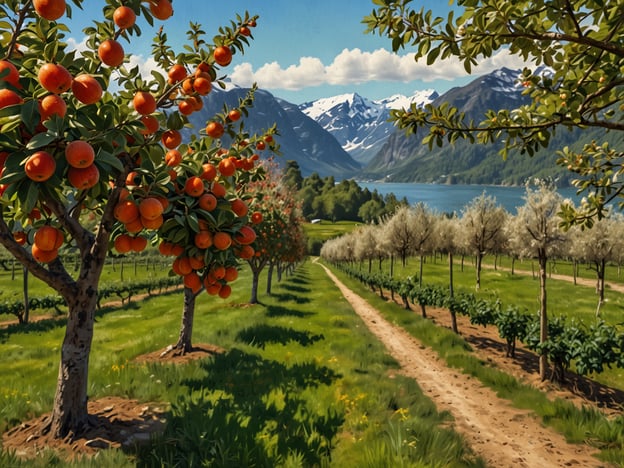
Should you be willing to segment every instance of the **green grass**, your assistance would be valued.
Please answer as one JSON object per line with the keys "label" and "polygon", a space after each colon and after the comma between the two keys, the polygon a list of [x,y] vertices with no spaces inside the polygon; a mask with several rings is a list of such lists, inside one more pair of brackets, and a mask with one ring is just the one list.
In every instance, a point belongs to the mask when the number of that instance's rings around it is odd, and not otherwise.
{"label": "green grass", "polygon": [[[319,266],[308,263],[274,286],[273,296],[260,295],[261,304],[248,306],[250,274],[244,269],[230,299],[224,302],[205,295],[198,297],[193,342],[214,344],[225,348],[225,353],[186,365],[136,364],[133,357],[162,348],[176,341],[183,299],[180,292],[148,299],[114,311],[104,311],[98,316],[90,364],[89,398],[118,394],[143,401],[165,401],[170,408],[166,434],[137,455],[108,451],[99,455],[97,461],[75,461],[74,466],[360,466],[365,467],[394,466],[484,466],[469,450],[460,436],[448,428],[449,414],[437,412],[432,402],[422,394],[416,382],[401,376],[387,377],[398,366],[362,323]],[[58,323],[33,324],[23,330],[15,328],[1,335],[3,358],[0,368],[0,417],[4,428],[51,409],[63,328]],[[0,466],[66,466],[47,452],[33,462],[20,462],[4,452],[0,457]]]}
{"label": "green grass", "polygon": [[339,236],[352,231],[357,226],[363,224],[358,222],[348,221],[342,221],[332,222],[328,220],[323,220],[319,223],[304,223],[304,230],[307,237],[315,239],[325,240]]}

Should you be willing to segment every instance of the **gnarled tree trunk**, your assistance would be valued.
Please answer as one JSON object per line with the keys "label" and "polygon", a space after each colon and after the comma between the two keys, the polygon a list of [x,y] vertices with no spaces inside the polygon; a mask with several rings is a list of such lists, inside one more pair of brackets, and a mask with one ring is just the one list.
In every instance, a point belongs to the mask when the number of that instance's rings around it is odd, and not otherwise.
{"label": "gnarled tree trunk", "polygon": [[185,287],[184,290],[184,297],[182,319],[180,332],[178,340],[173,349],[178,353],[184,354],[192,351],[192,337],[194,317],[196,295],[191,288]]}

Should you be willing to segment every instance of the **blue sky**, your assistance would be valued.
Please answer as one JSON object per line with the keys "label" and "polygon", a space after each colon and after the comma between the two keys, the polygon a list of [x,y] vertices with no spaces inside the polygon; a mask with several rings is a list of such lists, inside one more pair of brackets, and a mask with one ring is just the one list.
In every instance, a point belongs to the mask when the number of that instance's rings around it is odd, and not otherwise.
{"label": "blue sky", "polygon": [[[237,13],[247,12],[259,15],[257,27],[253,29],[254,40],[244,55],[237,54],[226,72],[237,85],[248,86],[255,82],[275,95],[297,104],[311,100],[346,93],[355,92],[372,99],[380,99],[397,93],[409,95],[419,90],[432,89],[443,92],[454,86],[464,84],[475,77],[466,77],[461,65],[454,61],[428,67],[423,63],[415,63],[408,49],[397,55],[391,52],[390,41],[376,34],[366,34],[362,19],[373,11],[374,6],[371,0],[174,0],[174,17],[165,23],[170,41],[176,50],[180,48],[190,21],[201,23],[209,38],[217,33],[217,28],[235,19]],[[503,53],[498,57],[486,60],[476,73],[486,73],[503,66],[519,67],[519,63]],[[444,18],[452,6],[442,0],[413,0],[412,7],[430,9]],[[147,59],[153,33],[144,21],[138,18],[144,33],[138,48],[136,42],[132,47],[140,54],[139,61]],[[74,8],[74,21],[82,25],[93,13],[93,9],[81,13]],[[80,43],[77,33],[81,30],[72,28],[72,36]],[[95,0],[89,0],[84,4],[93,4]],[[164,23],[156,21],[157,27]]]}

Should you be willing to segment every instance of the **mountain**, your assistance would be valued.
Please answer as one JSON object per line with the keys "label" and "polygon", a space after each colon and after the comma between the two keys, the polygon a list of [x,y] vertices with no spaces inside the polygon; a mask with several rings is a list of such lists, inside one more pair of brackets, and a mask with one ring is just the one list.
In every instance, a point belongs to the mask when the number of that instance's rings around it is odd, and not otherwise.
{"label": "mountain", "polygon": [[[340,145],[333,136],[326,131],[315,121],[299,110],[297,106],[274,96],[265,90],[256,90],[254,106],[249,109],[249,116],[245,118],[245,130],[251,134],[261,133],[276,124],[279,134],[274,137],[280,148],[281,155],[274,159],[282,165],[288,160],[296,160],[303,175],[307,176],[315,172],[322,177],[330,175],[339,178],[351,177],[361,169],[361,165],[352,158]],[[245,97],[249,90],[236,87],[225,90],[213,88],[212,92],[204,97],[204,108],[188,117],[195,129],[204,128],[207,121],[217,113],[223,112],[223,106],[237,107],[240,99]],[[185,129],[185,138],[192,130]]]}
{"label": "mountain", "polygon": [[401,95],[395,95],[383,100],[373,101],[361,96],[356,93],[344,94],[312,101],[299,105],[299,109],[309,117],[315,120],[326,130],[333,135],[343,148],[357,161],[363,164],[367,164],[381,148],[394,129],[392,123],[388,122],[390,109],[397,108],[408,108],[412,102],[422,106],[439,96],[434,90],[426,90],[409,97]]}
{"label": "mountain", "polygon": [[[472,144],[460,139],[452,145],[447,143],[431,149],[421,142],[426,133],[421,129],[408,136],[401,130],[395,130],[386,140],[382,148],[370,161],[357,177],[364,180],[380,180],[396,182],[451,183],[472,184],[521,185],[531,177],[550,177],[559,180],[560,185],[567,185],[573,175],[556,164],[558,149],[568,146],[578,150],[584,143],[592,140],[603,141],[608,138],[622,138],[612,134],[607,136],[603,129],[585,130],[574,129],[570,131],[559,128],[548,148],[540,150],[532,157],[512,151],[504,161],[500,154],[501,144],[484,145]],[[438,106],[445,102],[460,109],[477,122],[483,120],[487,109],[512,109],[522,104],[526,98],[521,95],[521,88],[516,80],[520,72],[504,68],[478,78],[465,86],[452,89],[435,99],[432,104]]]}

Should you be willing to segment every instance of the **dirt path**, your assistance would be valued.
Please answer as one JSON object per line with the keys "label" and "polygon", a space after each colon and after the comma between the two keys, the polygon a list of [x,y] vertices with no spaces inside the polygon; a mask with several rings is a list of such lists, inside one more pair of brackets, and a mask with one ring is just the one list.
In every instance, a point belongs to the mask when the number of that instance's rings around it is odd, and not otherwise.
{"label": "dirt path", "polygon": [[320,264],[339,288],[344,296],[368,327],[388,349],[390,353],[400,364],[405,375],[415,379],[423,390],[434,402],[439,410],[447,410],[454,417],[456,430],[462,433],[475,452],[486,460],[490,466],[499,467],[599,467],[608,466],[591,456],[595,451],[588,446],[568,444],[561,435],[545,427],[529,412],[515,409],[505,400],[498,398],[495,393],[475,379],[447,366],[434,351],[426,347],[402,329],[385,320],[371,305],[340,282],[333,273],[324,266]]}

